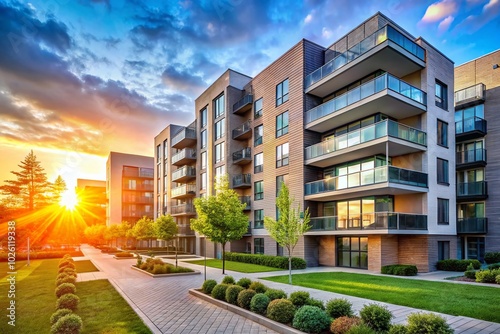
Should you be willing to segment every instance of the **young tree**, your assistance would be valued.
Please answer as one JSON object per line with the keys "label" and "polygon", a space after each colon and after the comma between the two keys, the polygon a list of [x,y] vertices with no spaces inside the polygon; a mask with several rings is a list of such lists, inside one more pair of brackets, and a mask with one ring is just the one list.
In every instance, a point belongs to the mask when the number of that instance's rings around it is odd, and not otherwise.
{"label": "young tree", "polygon": [[107,229],[105,225],[92,225],[87,227],[86,227],[84,231],[84,235],[88,243],[95,246],[98,245],[103,244],[105,239],[104,238],[105,233]]}
{"label": "young tree", "polygon": [[148,240],[148,247],[150,247],[150,240],[155,237],[153,227],[153,220],[145,216],[144,216],[136,222],[136,223],[131,230],[134,237],[138,240]]}
{"label": "young tree", "polygon": [[[173,239],[177,236],[178,232],[178,227],[176,223],[171,215],[162,215],[155,220],[154,225],[154,233],[156,237],[161,240],[168,241]],[[177,256],[178,252],[178,246],[177,244],[175,253],[176,255],[176,266],[177,268],[178,260]]]}
{"label": "young tree", "polygon": [[246,205],[241,203],[237,194],[234,190],[229,188],[227,175],[218,179],[216,185],[216,194],[207,197],[195,198],[194,203],[198,217],[197,219],[191,219],[191,229],[203,235],[213,242],[222,244],[222,258],[223,264],[221,273],[225,274],[225,246],[227,242],[241,239],[248,229],[248,217],[243,211]]}
{"label": "young tree", "polygon": [[61,199],[63,192],[67,190],[67,186],[66,183],[63,178],[59,175],[54,182],[51,187],[52,189],[52,199],[53,203],[59,203]]}
{"label": "young tree", "polygon": [[115,242],[115,247],[117,247],[118,246],[117,241],[118,238],[121,237],[121,229],[120,224],[113,224],[109,226],[108,226],[105,233],[105,239],[109,241],[107,242],[111,242],[111,247],[113,244],[113,239]]}
{"label": "young tree", "polygon": [[310,227],[309,223],[310,219],[309,209],[307,208],[304,213],[303,218],[300,217],[300,204],[297,209],[293,208],[294,199],[290,197],[289,189],[283,182],[278,197],[276,200],[276,204],[279,214],[278,220],[265,216],[264,219],[264,226],[267,230],[270,236],[281,246],[286,248],[288,252],[289,266],[289,284],[292,284],[292,263],[291,263],[293,251],[299,239],[304,233],[308,231]]}
{"label": "young tree", "polygon": [[[128,234],[131,229],[131,225],[130,223],[126,221],[122,221],[118,226],[119,226],[119,230],[118,234],[119,238],[128,238]],[[126,246],[128,246],[128,239],[126,239]]]}

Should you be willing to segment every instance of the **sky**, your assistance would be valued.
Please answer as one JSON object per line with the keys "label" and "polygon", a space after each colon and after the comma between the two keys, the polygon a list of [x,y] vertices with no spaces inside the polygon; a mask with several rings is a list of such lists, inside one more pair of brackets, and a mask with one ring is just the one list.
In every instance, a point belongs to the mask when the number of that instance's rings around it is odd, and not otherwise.
{"label": "sky", "polygon": [[105,162],[110,151],[153,156],[154,137],[170,123],[186,125],[194,121],[194,100],[228,68],[254,76],[303,38],[327,47],[379,10],[416,37],[421,36],[441,51],[458,65],[500,48],[500,0],[475,0],[409,1],[387,0],[352,1],[336,0],[273,1],[215,0],[208,1],[74,0],[0,1],[0,180],[13,179],[12,170],[20,170],[17,166],[32,149],[46,171],[49,181],[54,181],[59,174],[73,187],[76,178],[105,179]]}

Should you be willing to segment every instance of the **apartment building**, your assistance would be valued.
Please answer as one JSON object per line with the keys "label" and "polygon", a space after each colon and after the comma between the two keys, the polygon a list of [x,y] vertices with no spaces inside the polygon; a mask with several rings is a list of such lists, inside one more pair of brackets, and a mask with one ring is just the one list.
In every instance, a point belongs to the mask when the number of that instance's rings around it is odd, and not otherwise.
{"label": "apartment building", "polygon": [[154,203],[154,183],[153,179],[154,165],[154,158],[145,156],[136,155],[114,152],[110,152],[106,165],[106,196],[107,200],[106,217],[106,225],[119,224],[123,221],[134,223],[144,216],[151,218],[154,217],[153,207]]}
{"label": "apartment building", "polygon": [[75,190],[78,200],[79,212],[83,219],[88,225],[105,224],[106,222],[106,209],[107,205],[106,194],[106,181],[100,180],[77,179],[77,185]]}
{"label": "apartment building", "polygon": [[457,214],[458,258],[483,260],[485,252],[500,252],[500,221],[494,218],[500,214],[498,205],[500,198],[500,178],[498,171],[500,167],[500,149],[498,145],[500,141],[500,134],[497,130],[500,126],[500,120],[496,120],[496,114],[500,108],[500,50],[491,53],[456,67],[455,72],[455,122],[456,140]]}
{"label": "apartment building", "polygon": [[[194,137],[184,145],[168,146],[177,150],[191,149],[193,158],[178,169],[192,167],[197,178],[189,180],[197,192],[190,197],[212,194],[214,177],[228,173],[231,185],[247,205],[250,231],[242,239],[227,246],[232,251],[280,255],[284,252],[268,234],[263,225],[264,216],[277,217],[275,200],[282,182],[286,183],[297,204],[310,210],[312,229],[298,242],[293,255],[303,257],[309,266],[328,265],[380,270],[381,265],[400,263],[416,264],[421,272],[433,270],[438,259],[454,257],[457,251],[455,198],[455,137],[453,133],[453,62],[422,38],[416,38],[381,13],[377,13],[327,48],[303,39],[253,78],[229,69],[197,98],[195,104],[195,123],[177,132],[185,137],[189,131]],[[204,240],[197,235],[194,252],[216,257],[221,250],[209,243],[206,249]],[[156,160],[162,150],[157,146]]]}

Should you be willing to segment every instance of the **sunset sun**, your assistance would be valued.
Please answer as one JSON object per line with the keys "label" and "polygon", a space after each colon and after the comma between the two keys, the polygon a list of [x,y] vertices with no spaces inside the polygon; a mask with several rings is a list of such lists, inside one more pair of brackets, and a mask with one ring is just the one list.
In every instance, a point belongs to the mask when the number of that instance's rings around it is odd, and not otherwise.
{"label": "sunset sun", "polygon": [[63,207],[64,207],[68,210],[74,210],[77,204],[78,204],[78,200],[76,195],[74,191],[66,190],[62,195],[59,204]]}

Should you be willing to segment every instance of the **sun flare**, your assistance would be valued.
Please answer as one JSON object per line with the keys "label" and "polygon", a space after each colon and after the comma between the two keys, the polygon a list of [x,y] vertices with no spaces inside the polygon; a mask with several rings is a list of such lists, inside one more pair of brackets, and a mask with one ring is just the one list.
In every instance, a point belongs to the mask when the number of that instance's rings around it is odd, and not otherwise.
{"label": "sun flare", "polygon": [[62,192],[61,198],[59,204],[64,207],[68,210],[74,210],[76,206],[78,203],[77,195],[74,191],[66,190],[63,194]]}

